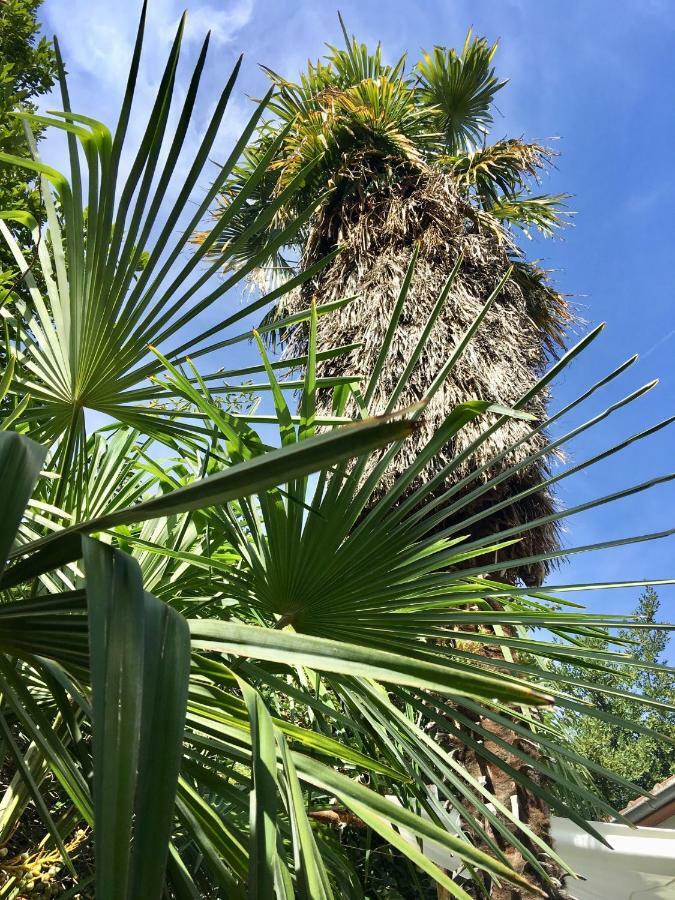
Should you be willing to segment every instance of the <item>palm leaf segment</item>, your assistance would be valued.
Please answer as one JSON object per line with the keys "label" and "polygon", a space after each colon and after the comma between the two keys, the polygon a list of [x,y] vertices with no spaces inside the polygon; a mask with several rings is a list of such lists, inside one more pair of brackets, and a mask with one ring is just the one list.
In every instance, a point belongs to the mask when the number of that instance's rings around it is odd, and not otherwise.
{"label": "palm leaf segment", "polygon": [[431,54],[425,52],[415,68],[419,79],[418,88],[423,102],[434,108],[435,117],[440,118],[445,144],[450,152],[470,151],[484,143],[492,123],[492,105],[495,95],[507,83],[498,79],[492,66],[492,61],[497,48],[496,44],[490,46],[484,38],[473,39],[469,31],[461,53],[441,47],[435,47]]}

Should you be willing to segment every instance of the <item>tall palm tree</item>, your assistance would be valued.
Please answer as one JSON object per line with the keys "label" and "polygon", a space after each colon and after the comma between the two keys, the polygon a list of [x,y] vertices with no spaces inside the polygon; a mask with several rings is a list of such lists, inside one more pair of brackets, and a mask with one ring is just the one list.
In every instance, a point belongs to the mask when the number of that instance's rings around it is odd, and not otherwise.
{"label": "tall palm tree", "polygon": [[[486,877],[531,890],[532,872],[549,884],[541,857],[552,854],[507,796],[510,782],[544,800],[598,837],[588,820],[613,809],[586,787],[592,771],[640,794],[641,790],[575,753],[556,724],[557,706],[603,720],[607,713],[574,700],[558,663],[574,659],[592,671],[623,659],[617,652],[579,648],[579,634],[626,625],[622,617],[559,611],[565,598],[488,577],[521,561],[502,560],[459,567],[503,546],[513,529],[472,540],[466,536],[478,514],[461,517],[479,494],[448,487],[458,520],[439,534],[437,480],[413,487],[428,464],[468,423],[485,420],[476,450],[538,393],[600,334],[597,328],[564,354],[512,410],[484,399],[457,405],[387,490],[388,467],[443,386],[500,293],[501,280],[416,407],[318,435],[316,429],[344,422],[344,403],[351,395],[366,416],[391,347],[415,269],[410,265],[371,378],[362,392],[353,389],[354,377],[319,379],[316,364],[345,349],[317,352],[320,319],[345,302],[310,306],[285,324],[309,323],[303,380],[276,380],[289,361],[270,361],[258,334],[262,364],[204,375],[188,361],[248,338],[221,333],[253,310],[241,308],[186,342],[177,332],[247,274],[243,266],[215,289],[208,281],[223,264],[221,256],[193,284],[185,283],[208,243],[182,267],[177,262],[188,229],[169,240],[210,147],[211,122],[191,174],[165,220],[155,214],[184,134],[206,48],[202,52],[156,192],[150,190],[161,150],[178,48],[176,44],[132,173],[118,197],[114,175],[133,88],[142,24],[120,123],[110,146],[105,125],[66,111],[49,119],[85,145],[86,180],[71,141],[70,179],[33,158],[21,163],[40,172],[50,219],[44,237],[23,210],[2,214],[13,225],[0,228],[14,253],[16,225],[30,226],[37,261],[16,253],[31,303],[9,300],[1,310],[8,365],[0,374],[0,401],[9,400],[0,425],[0,730],[16,773],[0,802],[0,845],[4,850],[23,813],[39,815],[46,837],[2,861],[2,896],[32,893],[61,863],[69,895],[94,881],[97,900],[171,897],[363,898],[359,877],[325,822],[357,820],[460,900],[471,900],[461,882]],[[221,401],[224,393],[270,391],[275,415],[242,418],[277,423],[282,447],[274,451]],[[259,263],[312,216],[312,206],[280,233],[265,228],[307,174],[303,169],[227,251],[234,256],[258,229],[266,230]],[[550,484],[587,469],[675,422],[671,416],[576,464],[558,469]],[[551,523],[674,480],[672,472],[551,515]],[[225,230],[268,175],[273,145],[218,223]],[[420,335],[388,404],[393,410],[433,336],[429,326]],[[651,382],[551,443],[556,448],[647,393]],[[628,369],[633,357],[548,420],[558,422]],[[117,422],[112,437],[86,432],[82,408],[106,413]],[[572,548],[576,553],[663,538],[672,530]],[[259,309],[316,274],[318,264],[256,302]],[[453,879],[420,851],[420,840],[440,845]],[[337,415],[317,416],[317,394],[333,387]],[[429,320],[438,319],[462,267],[457,266]],[[157,436],[171,449],[172,459],[159,461],[153,453]],[[283,395],[300,388],[299,415],[293,416]],[[266,379],[259,385],[229,383],[257,371]],[[229,158],[232,163],[253,132],[254,118]],[[77,854],[85,854],[86,876],[70,867]],[[558,586],[558,592],[628,584]],[[146,225],[160,223],[157,243],[146,234]],[[30,279],[41,271],[47,296]],[[465,463],[458,455],[441,478]],[[501,474],[478,489],[500,485]],[[649,734],[643,723],[624,726]],[[599,683],[600,696],[617,692]]]}
{"label": "tall palm tree", "polygon": [[[260,253],[261,234],[241,243],[250,222],[270,200],[281,197],[293,182],[301,184],[270,223],[267,238],[274,240],[289,218],[312,202],[320,205],[291,245],[279,249],[256,274],[258,286],[272,284],[313,267],[328,255],[329,262],[270,313],[286,320],[316,297],[323,304],[354,295],[317,325],[317,349],[353,344],[352,353],[322,362],[317,371],[323,377],[359,373],[370,386],[363,399],[370,412],[383,412],[406,372],[402,403],[425,396],[439,369],[480,312],[486,297],[510,274],[476,336],[426,410],[423,423],[403,448],[380,485],[383,493],[417,456],[453,408],[466,399],[487,399],[511,406],[521,403],[539,425],[546,419],[548,393],[532,391],[549,356],[561,348],[572,317],[567,302],[537,265],[527,261],[515,238],[532,227],[549,236],[564,222],[564,197],[538,194],[532,190],[552,154],[546,147],[509,138],[487,143],[495,97],[504,85],[491,66],[497,46],[468,34],[460,53],[437,46],[408,69],[405,56],[392,66],[384,62],[380,45],[372,52],[345,31],[345,48],[329,46],[326,59],[310,64],[296,84],[267,69],[275,91],[270,104],[275,120],[264,122],[222,192],[217,221],[263,160],[268,160],[267,176],[259,181],[257,194],[212,244],[211,254],[225,253],[237,241],[237,259],[231,253],[227,265],[245,264]],[[509,565],[512,560],[557,553],[560,548],[552,495],[544,485],[550,473],[546,431],[514,417],[476,448],[481,425],[470,423],[439,451],[414,485],[437,478],[437,501],[449,487],[466,486],[465,492],[497,480],[461,512],[470,517],[473,539],[512,528],[520,540],[485,557],[486,563],[505,562],[501,580],[541,586],[551,564],[547,560]],[[484,778],[503,805],[519,792],[510,776],[491,780],[490,766],[480,748],[505,755],[498,742],[517,739],[505,725],[478,720],[483,736],[495,733],[495,744],[481,739],[475,751],[462,744],[463,762],[476,777]],[[456,273],[423,355],[410,373],[405,370],[412,350],[426,330],[451,269]],[[548,829],[548,807],[528,792],[520,801],[520,816],[544,837]],[[307,327],[306,323],[277,330],[288,358],[307,352]],[[534,459],[500,482],[498,475],[532,455]],[[527,865],[519,851],[513,851],[511,863],[523,871]],[[211,237],[206,231],[195,236],[198,244]],[[451,475],[443,475],[450,459],[455,460]],[[387,334],[391,321],[398,321],[394,335]],[[325,393],[323,413],[332,401]],[[493,884],[493,897],[503,896]]]}
{"label": "tall palm tree", "polygon": [[[355,301],[322,318],[317,346],[359,343],[351,354],[323,364],[320,375],[372,374],[414,248],[418,251],[415,272],[391,349],[369,402],[371,412],[385,407],[453,265],[460,268],[424,358],[417,363],[402,401],[418,399],[509,267],[513,273],[472,347],[425,416],[425,424],[409,448],[407,462],[457,403],[468,398],[486,398],[512,405],[532,388],[549,354],[561,347],[571,315],[564,297],[549,284],[546,273],[526,259],[515,241],[516,232],[534,228],[549,236],[563,222],[563,196],[533,195],[532,188],[552,153],[540,145],[512,139],[486,143],[495,95],[504,85],[491,66],[496,47],[469,34],[460,53],[437,46],[407,72],[405,56],[394,65],[384,63],[379,45],[373,53],[345,33],[345,48],[329,47],[326,60],[311,64],[296,85],[267,70],[276,90],[269,107],[277,116],[263,124],[223,190],[217,220],[265,157],[269,159],[267,177],[258,182],[257,196],[220,233],[210,252],[217,257],[238,240],[237,253],[226,262],[230,267],[259,255],[261,241],[279,233],[288,217],[321,199],[319,208],[290,245],[279,249],[257,273],[258,283],[275,281],[310,267],[339,247],[341,251],[312,279],[276,307],[276,316],[304,308],[314,294],[324,302],[355,294]],[[552,511],[552,498],[543,490],[489,518],[489,529],[524,523]],[[266,234],[259,232],[249,241],[239,242],[250,221],[271,198],[277,197],[300,175],[302,185],[279,210]],[[558,548],[556,529],[546,526],[525,532],[518,547],[500,551],[504,560]],[[489,493],[480,500],[481,508],[542,480],[548,466],[544,457],[527,469],[520,482]],[[515,420],[483,447],[482,463],[527,432],[528,425]],[[281,334],[289,356],[306,347],[306,324]],[[477,438],[477,430],[469,428],[436,461],[435,470]],[[514,572],[526,585],[541,584],[547,568],[540,563]],[[540,421],[545,417],[546,396],[525,407]],[[459,480],[476,470],[476,456],[453,476]],[[546,443],[542,434],[521,450],[523,456]],[[488,467],[479,477],[485,482],[496,473]],[[201,243],[209,232],[195,236]]]}

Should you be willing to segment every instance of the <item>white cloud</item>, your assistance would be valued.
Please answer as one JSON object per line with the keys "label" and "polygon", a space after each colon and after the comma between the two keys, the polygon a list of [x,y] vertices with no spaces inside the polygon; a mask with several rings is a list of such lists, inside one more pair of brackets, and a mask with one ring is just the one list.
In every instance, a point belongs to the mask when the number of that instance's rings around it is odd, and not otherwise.
{"label": "white cloud", "polygon": [[[88,74],[98,83],[104,82],[121,88],[128,71],[129,56],[136,32],[141,7],[137,0],[47,0],[44,7],[45,27],[57,33],[70,69],[80,74]],[[216,46],[229,44],[249,21],[253,10],[253,0],[235,0],[226,4],[197,4],[188,12],[184,39],[187,44],[202,41],[207,31],[211,31],[212,44]],[[174,37],[183,9],[183,3],[178,0],[149,0],[145,42],[146,62],[146,77],[151,78],[153,68],[157,70]]]}
{"label": "white cloud", "polygon": [[186,27],[186,40],[194,39],[201,41],[205,33],[210,29],[212,42],[216,45],[225,45],[231,43],[236,37],[240,30],[246,26],[251,19],[253,8],[253,0],[240,0],[240,2],[229,4],[226,11],[220,10],[208,4],[201,4],[188,11]]}
{"label": "white cloud", "polygon": [[[67,71],[73,110],[97,118],[114,130],[125,89],[141,8],[138,0],[47,0],[42,9],[43,29],[46,34],[57,33]],[[179,184],[181,175],[190,164],[221,89],[238,54],[237,37],[252,18],[254,0],[214,0],[210,3],[198,3],[194,1],[186,20],[180,65],[175,87],[173,108],[167,129],[167,145],[174,130],[194,62],[207,32],[211,32],[209,61],[202,77],[200,94],[174,183]],[[143,51],[130,123],[121,168],[122,175],[128,170],[143,133],[184,7],[184,0],[149,0]],[[222,133],[215,149],[219,159],[241,129],[244,116],[245,98],[236,96],[231,100]],[[41,153],[55,168],[67,169],[67,154],[62,135],[51,130],[47,135]],[[60,98],[51,97],[42,104],[44,108],[61,108]]]}

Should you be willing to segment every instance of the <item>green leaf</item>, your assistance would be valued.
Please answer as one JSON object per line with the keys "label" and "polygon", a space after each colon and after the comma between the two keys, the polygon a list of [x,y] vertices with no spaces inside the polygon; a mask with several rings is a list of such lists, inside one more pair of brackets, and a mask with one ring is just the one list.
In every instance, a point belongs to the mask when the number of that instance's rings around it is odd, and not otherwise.
{"label": "green leaf", "polygon": [[328,639],[215,620],[191,620],[189,623],[193,647],[292,665],[301,665],[313,669],[363,677],[439,691],[459,697],[463,695],[501,699],[535,705],[545,705],[551,702],[547,695],[525,684],[507,683],[494,676],[457,671],[451,665],[445,666],[408,656],[402,656],[375,649]]}
{"label": "green leaf", "polygon": [[139,567],[128,555],[87,539],[83,544],[90,628],[97,897],[115,899],[161,895],[173,819],[173,806],[181,757],[189,668],[189,644],[185,621],[172,609],[144,592]]}
{"label": "green leaf", "polygon": [[18,527],[46,456],[46,449],[28,439],[13,432],[1,432],[0,437],[0,496],[3,513],[0,522],[0,572],[3,567],[13,544]]}
{"label": "green leaf", "polygon": [[388,824],[411,831],[418,836],[435,842],[468,861],[512,883],[533,891],[537,896],[544,896],[543,892],[539,891],[526,879],[463,839],[453,835],[432,822],[394,803],[370,789],[319,763],[296,754],[294,759],[298,772],[303,779],[334,794],[350,808],[355,804],[360,811],[366,810],[372,818],[372,827],[376,827],[378,817]]}
{"label": "green leaf", "polygon": [[277,741],[281,755],[286,789],[287,806],[292,830],[296,879],[299,883],[302,898],[306,900],[332,900],[333,896],[328,877],[315,841],[308,818],[304,798],[293,760],[283,735],[277,732]]}
{"label": "green leaf", "polygon": [[251,728],[252,766],[252,785],[250,795],[250,837],[248,895],[253,900],[263,900],[274,895],[275,871],[280,862],[277,855],[277,781],[276,748],[272,721],[258,693],[240,678],[239,683],[248,711]]}
{"label": "green leaf", "polygon": [[[75,550],[73,535],[84,534],[224,503],[263,491],[272,486],[329,466],[338,461],[362,454],[408,435],[413,427],[407,420],[380,417],[346,427],[232,466],[223,472],[193,483],[155,499],[90,520],[41,539],[21,549],[22,553],[48,549],[62,565]],[[59,556],[59,551],[65,544],[66,550],[64,556]],[[29,577],[30,568],[26,568],[23,577]]]}

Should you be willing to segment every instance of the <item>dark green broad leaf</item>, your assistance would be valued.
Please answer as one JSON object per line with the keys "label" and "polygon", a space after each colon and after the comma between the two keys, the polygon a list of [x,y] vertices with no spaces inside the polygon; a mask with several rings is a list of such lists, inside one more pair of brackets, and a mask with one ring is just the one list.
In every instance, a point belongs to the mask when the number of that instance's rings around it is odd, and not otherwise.
{"label": "dark green broad leaf", "polygon": [[46,455],[46,449],[32,441],[13,432],[1,432],[0,437],[0,492],[2,515],[0,519],[0,569],[3,567],[16,537],[16,533],[26,506],[30,498]]}
{"label": "dark green broad leaf", "polygon": [[353,424],[280,449],[230,467],[224,471],[140,504],[98,517],[48,536],[22,548],[22,553],[34,553],[33,558],[18,564],[14,573],[11,569],[0,586],[7,587],[34,576],[44,570],[45,560],[51,566],[61,565],[79,558],[79,543],[74,536],[162,517],[221,504],[264,491],[273,486],[328,467],[340,461],[364,454],[374,449],[404,438],[411,432],[413,424],[404,418],[384,416]]}
{"label": "dark green broad leaf", "polygon": [[124,553],[85,538],[83,544],[90,626],[91,675],[93,708],[94,806],[96,869],[96,897],[105,900],[160,897],[163,888],[182,747],[189,672],[190,644],[186,621],[168,606],[145,592],[138,564]]}

